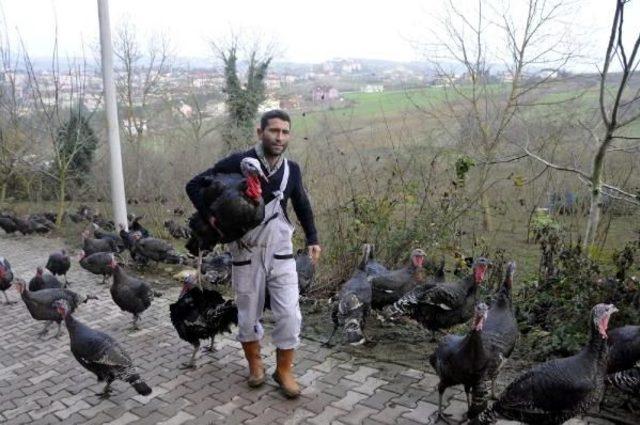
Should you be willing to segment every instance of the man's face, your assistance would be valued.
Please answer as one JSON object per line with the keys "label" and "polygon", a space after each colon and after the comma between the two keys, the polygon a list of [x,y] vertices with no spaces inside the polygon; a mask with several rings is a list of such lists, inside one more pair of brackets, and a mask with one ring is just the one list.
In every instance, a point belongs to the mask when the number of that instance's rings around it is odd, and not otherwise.
{"label": "man's face", "polygon": [[277,118],[273,118],[269,120],[267,125],[264,130],[258,128],[258,136],[262,142],[262,145],[266,155],[273,156],[278,156],[284,153],[287,147],[290,137],[290,124],[286,121]]}

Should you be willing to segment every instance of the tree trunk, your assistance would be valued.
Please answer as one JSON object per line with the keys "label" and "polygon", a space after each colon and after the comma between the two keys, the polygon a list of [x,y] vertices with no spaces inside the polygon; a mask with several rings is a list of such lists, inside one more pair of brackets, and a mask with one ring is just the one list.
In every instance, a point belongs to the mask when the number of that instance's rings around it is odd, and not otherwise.
{"label": "tree trunk", "polygon": [[7,186],[8,184],[5,180],[0,187],[0,204],[4,204],[6,197]]}
{"label": "tree trunk", "polygon": [[66,179],[62,177],[60,181],[59,194],[59,201],[57,215],[56,223],[56,227],[60,228],[63,219],[63,215],[65,211],[65,200],[66,192],[65,194],[66,186]]}
{"label": "tree trunk", "polygon": [[602,176],[604,165],[606,150],[611,140],[611,135],[608,133],[605,139],[594,158],[591,179],[591,198],[589,214],[584,237],[583,246],[584,250],[590,255],[590,248],[594,245],[596,238],[598,226],[600,221],[602,206]]}
{"label": "tree trunk", "polygon": [[488,197],[484,192],[481,197],[482,213],[483,217],[482,219],[483,229],[489,232],[493,230],[493,226],[491,214],[491,210]]}

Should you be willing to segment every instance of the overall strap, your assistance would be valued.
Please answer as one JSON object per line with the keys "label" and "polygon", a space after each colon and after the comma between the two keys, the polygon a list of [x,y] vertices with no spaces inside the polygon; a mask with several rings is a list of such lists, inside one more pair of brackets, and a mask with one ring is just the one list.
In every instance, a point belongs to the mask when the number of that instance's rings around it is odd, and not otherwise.
{"label": "overall strap", "polygon": [[288,162],[288,161],[285,157],[283,164],[282,163],[283,170],[283,174],[279,190],[275,192],[274,191],[274,196],[280,200],[284,198],[284,192],[288,183],[289,176],[290,172]]}

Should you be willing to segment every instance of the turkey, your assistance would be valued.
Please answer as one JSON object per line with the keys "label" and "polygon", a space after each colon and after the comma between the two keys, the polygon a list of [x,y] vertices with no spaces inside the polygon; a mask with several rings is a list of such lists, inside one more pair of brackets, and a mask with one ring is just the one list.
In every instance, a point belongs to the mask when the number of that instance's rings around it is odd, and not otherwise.
{"label": "turkey", "polygon": [[232,255],[228,252],[224,252],[220,254],[216,254],[210,253],[207,257],[203,258],[201,268],[201,273],[204,277],[206,282],[212,285],[222,285],[230,282],[232,265]]}
{"label": "turkey", "polygon": [[609,354],[607,372],[607,383],[632,397],[638,397],[640,394],[640,326],[635,326],[629,325],[609,330],[608,332]]}
{"label": "turkey", "polygon": [[610,348],[608,362],[607,373],[611,374],[633,368],[640,360],[640,326],[633,326],[629,325],[609,330],[608,333],[608,340]]}
{"label": "turkey", "polygon": [[36,271],[36,275],[30,280],[29,285],[29,291],[33,292],[38,291],[43,289],[60,288],[64,288],[64,286],[54,275],[47,273],[45,274],[42,267],[37,267]]}
{"label": "turkey", "polygon": [[110,397],[112,381],[121,380],[131,384],[137,393],[145,396],[151,394],[152,390],[142,379],[135,369],[129,356],[120,344],[107,334],[91,328],[75,319],[72,315],[73,310],[65,300],[59,300],[54,303],[59,315],[63,317],[70,336],[70,349],[75,358],[83,367],[97,376],[99,382],[107,381],[103,391],[97,395],[103,398]]}
{"label": "turkey", "polygon": [[298,277],[299,293],[302,296],[304,296],[310,288],[312,284],[315,271],[315,267],[309,255],[307,250],[299,249],[295,255],[296,269]]}
{"label": "turkey", "polygon": [[0,227],[8,234],[14,233],[19,230],[17,225],[15,221],[15,215],[11,213],[4,213],[4,212],[0,214]]}
{"label": "turkey", "polygon": [[[217,243],[227,243],[238,240],[247,232],[260,224],[264,218],[264,205],[259,178],[267,179],[261,169],[259,160],[255,158],[244,158],[240,163],[242,174],[219,174],[208,178],[208,186],[201,188],[203,199],[209,210],[194,213],[189,220],[189,226],[193,232],[186,246],[191,254],[198,255],[200,251],[210,251]],[[212,219],[208,220],[202,215],[210,215]]]}
{"label": "turkey", "polygon": [[47,213],[43,214],[33,214],[28,217],[27,220],[32,231],[39,234],[44,234],[56,228],[54,222],[47,217]]}
{"label": "turkey", "polygon": [[393,304],[384,308],[383,316],[387,318],[393,318],[400,315],[408,315],[433,332],[435,337],[435,331],[449,328],[454,325],[468,321],[472,317],[477,295],[477,288],[483,282],[486,270],[490,263],[486,258],[478,258],[473,265],[473,273],[454,283],[440,283],[436,284],[428,283],[418,286],[403,296]]}
{"label": "turkey", "polygon": [[[495,298],[491,303],[489,314],[484,326],[482,337],[486,350],[492,354],[492,363],[488,371],[487,377],[491,382],[491,397],[495,399],[495,381],[502,366],[505,360],[509,358],[514,349],[519,336],[519,331],[514,311],[511,295],[514,275],[516,267],[515,262],[510,262],[507,266],[505,278]],[[487,407],[484,400],[478,410],[480,411]],[[484,398],[483,394],[480,398]]]}
{"label": "turkey", "polygon": [[82,268],[94,274],[103,276],[102,284],[106,284],[106,277],[112,275],[113,270],[110,265],[113,260],[114,262],[114,253],[98,252],[87,256],[84,251],[80,251],[80,257],[79,262]]}
{"label": "turkey", "polygon": [[584,413],[593,405],[600,401],[604,393],[608,354],[607,329],[610,316],[618,310],[611,304],[598,304],[592,310],[590,316],[590,340],[580,352],[570,357],[551,360],[535,366],[518,377],[505,389],[493,406],[483,412],[470,423],[475,424],[486,424],[493,423],[500,417],[537,425],[559,425],[577,415]]}
{"label": "turkey", "polygon": [[152,236],[148,229],[145,228],[140,222],[145,216],[136,216],[132,215],[129,222],[128,227],[130,232],[139,232],[142,238],[147,238]]}
{"label": "turkey", "polygon": [[13,284],[21,297],[31,315],[34,319],[48,321],[44,328],[38,335],[42,337],[46,334],[52,321],[58,322],[58,331],[54,337],[59,337],[61,333],[60,327],[62,319],[53,304],[56,300],[64,299],[68,304],[71,313],[82,303],[86,303],[90,299],[96,299],[98,298],[90,294],[83,297],[74,292],[67,289],[55,288],[49,289],[45,289],[35,292],[31,292],[27,289],[26,282],[21,279],[16,279]]}
{"label": "turkey", "polygon": [[139,251],[136,243],[138,238],[142,235],[139,233],[134,235],[135,232],[126,231],[123,225],[119,225],[120,230],[119,233],[123,241],[125,247],[129,252],[132,259],[135,263],[141,265],[145,265],[149,263],[149,259],[141,253]]}
{"label": "turkey", "polygon": [[112,259],[110,266],[113,271],[113,282],[110,288],[110,292],[113,300],[118,307],[122,310],[133,314],[133,318],[132,329],[139,329],[138,322],[140,314],[146,310],[151,304],[154,294],[149,284],[139,279],[127,275],[123,269],[116,263],[115,259]]}
{"label": "turkey", "polygon": [[491,355],[486,349],[482,339],[483,329],[489,310],[486,304],[480,303],[475,306],[475,313],[470,332],[466,335],[446,335],[439,344],[434,353],[429,357],[429,362],[436,372],[440,380],[438,384],[438,418],[447,422],[442,411],[442,401],[445,390],[452,386],[462,384],[467,396],[467,407],[471,406],[469,396],[471,389],[477,385],[484,377],[490,364]]}
{"label": "turkey", "polygon": [[612,386],[632,397],[640,397],[640,364],[638,366],[628,369],[607,375],[606,381],[608,385]]}
{"label": "turkey", "polygon": [[67,277],[66,275],[71,265],[70,257],[67,255],[66,250],[62,249],[64,250],[54,252],[50,254],[45,268],[51,272],[54,276],[59,275],[63,275],[65,280],[65,284],[68,285]]}
{"label": "turkey", "polygon": [[5,298],[5,305],[16,303],[15,301],[10,301],[5,291],[11,287],[14,276],[9,262],[4,257],[0,257],[0,290],[2,291]]}
{"label": "turkey", "polygon": [[372,306],[376,309],[380,309],[387,305],[391,304],[398,300],[403,295],[426,281],[426,272],[423,267],[424,260],[426,253],[421,249],[415,249],[411,252],[410,259],[410,264],[400,269],[389,271],[371,278],[371,284],[373,293],[372,298]]}
{"label": "turkey", "polygon": [[109,232],[105,230],[95,223],[91,223],[93,229],[93,234],[96,239],[102,239],[113,240],[117,248],[117,252],[122,252],[125,248],[124,242],[119,234],[113,232]]}
{"label": "turkey", "polygon": [[386,269],[373,260],[373,245],[364,243],[362,259],[352,276],[343,286],[338,296],[338,300],[334,305],[331,316],[334,326],[329,339],[323,344],[328,347],[340,324],[343,326],[343,335],[346,342],[353,345],[358,345],[365,342],[364,328],[371,309],[372,291],[370,280],[370,273],[382,272]]}
{"label": "turkey", "polygon": [[158,262],[162,262],[170,264],[180,264],[184,263],[184,260],[169,243],[163,240],[151,237],[142,237],[141,233],[135,230],[132,234],[136,253],[143,257]]}
{"label": "turkey", "polygon": [[82,248],[86,255],[90,255],[97,252],[118,252],[118,248],[116,242],[111,239],[99,239],[91,238],[88,230],[84,230],[82,234],[83,238],[83,248]]}
{"label": "turkey", "polygon": [[390,272],[387,268],[375,259],[374,253],[375,249],[374,244],[364,243],[362,249],[363,254],[359,269],[364,270],[368,277],[372,277],[384,274]]}
{"label": "turkey", "polygon": [[166,220],[163,224],[169,233],[173,238],[178,239],[184,238],[185,239],[189,239],[191,232],[189,228],[183,225],[172,219]]}
{"label": "turkey", "polygon": [[230,332],[230,326],[237,323],[237,308],[231,300],[226,301],[217,291],[203,290],[196,286],[196,278],[192,275],[188,275],[183,282],[183,287],[178,300],[170,306],[170,317],[173,325],[181,339],[191,344],[194,348],[190,361],[182,366],[189,368],[196,368],[195,358],[200,346],[200,340],[211,339],[209,350],[212,351],[215,336],[224,332]]}

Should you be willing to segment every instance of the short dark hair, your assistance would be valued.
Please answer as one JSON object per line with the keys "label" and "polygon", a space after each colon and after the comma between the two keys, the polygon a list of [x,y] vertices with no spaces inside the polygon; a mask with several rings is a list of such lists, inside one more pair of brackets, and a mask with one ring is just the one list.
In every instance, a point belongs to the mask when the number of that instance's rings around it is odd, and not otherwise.
{"label": "short dark hair", "polygon": [[277,118],[287,122],[291,125],[291,119],[288,113],[283,110],[278,109],[274,109],[266,112],[261,116],[260,125],[261,130],[264,130],[268,124],[270,119]]}

